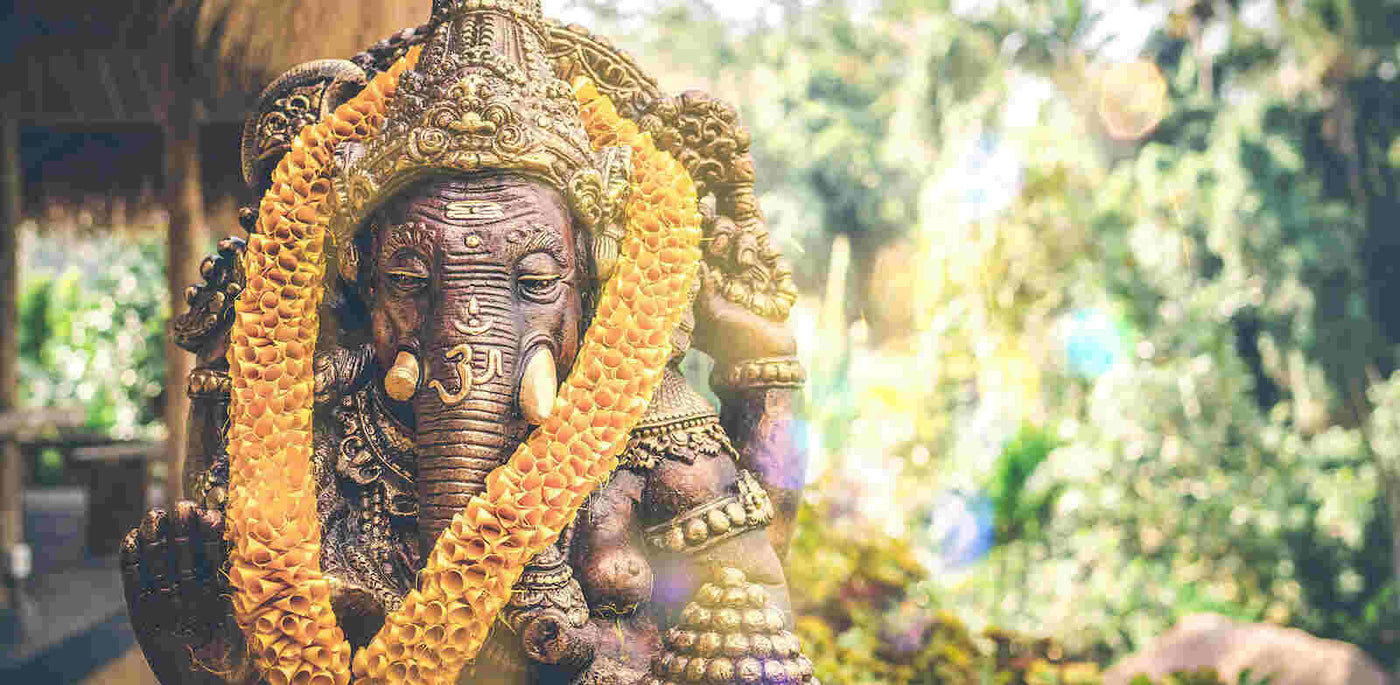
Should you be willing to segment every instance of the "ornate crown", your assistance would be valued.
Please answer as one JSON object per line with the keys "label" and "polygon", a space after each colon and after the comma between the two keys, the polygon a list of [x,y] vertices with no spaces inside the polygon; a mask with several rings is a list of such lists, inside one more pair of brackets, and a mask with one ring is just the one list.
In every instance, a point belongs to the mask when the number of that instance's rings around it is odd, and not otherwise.
{"label": "ornate crown", "polygon": [[515,171],[540,178],[567,195],[575,211],[591,229],[600,219],[605,192],[571,87],[555,76],[544,49],[546,38],[539,0],[434,0],[432,30],[415,69],[403,74],[381,130],[361,146],[351,146],[341,152],[341,171],[336,180],[336,200],[330,226],[340,246],[342,276],[354,281],[357,266],[352,238],[364,220],[385,201],[417,180],[435,174],[498,170]]}

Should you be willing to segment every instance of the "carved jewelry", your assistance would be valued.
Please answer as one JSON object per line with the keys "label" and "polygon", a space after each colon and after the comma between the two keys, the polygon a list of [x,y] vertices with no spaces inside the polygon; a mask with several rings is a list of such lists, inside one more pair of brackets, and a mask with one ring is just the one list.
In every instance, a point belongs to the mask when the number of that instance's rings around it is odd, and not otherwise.
{"label": "carved jewelry", "polygon": [[653,662],[649,677],[641,681],[645,685],[661,685],[665,683],[793,683],[799,685],[812,682],[814,666],[801,652],[799,639],[786,629],[786,617],[772,602],[761,585],[748,583],[744,573],[738,569],[724,568],[717,573],[717,581],[704,584],[682,611],[680,624],[664,634],[665,653]]}
{"label": "carved jewelry", "polygon": [[[486,200],[461,200],[449,202],[445,206],[446,219],[497,219],[504,217],[504,209],[499,203]],[[477,247],[469,244],[468,247]]]}
{"label": "carved jewelry", "polygon": [[711,386],[718,388],[737,390],[768,388],[799,388],[805,383],[806,373],[799,361],[791,356],[748,360],[724,367],[717,366],[711,374]]}
{"label": "carved jewelry", "polygon": [[745,470],[740,472],[736,484],[739,492],[735,495],[716,500],[692,509],[667,522],[644,529],[643,536],[649,545],[661,551],[673,553],[696,553],[747,531],[764,527],[773,519],[774,508],[767,494],[751,473]]}
{"label": "carved jewelry", "polygon": [[619,459],[622,467],[643,470],[653,469],[663,459],[669,458],[692,464],[699,458],[713,458],[723,455],[737,462],[738,456],[721,427],[717,416],[709,415],[687,419],[657,427],[642,427],[633,432],[627,448]]}
{"label": "carved jewelry", "polygon": [[197,368],[190,372],[187,383],[187,395],[193,399],[203,399],[220,401],[227,401],[231,386],[231,379],[227,373],[208,368]]}

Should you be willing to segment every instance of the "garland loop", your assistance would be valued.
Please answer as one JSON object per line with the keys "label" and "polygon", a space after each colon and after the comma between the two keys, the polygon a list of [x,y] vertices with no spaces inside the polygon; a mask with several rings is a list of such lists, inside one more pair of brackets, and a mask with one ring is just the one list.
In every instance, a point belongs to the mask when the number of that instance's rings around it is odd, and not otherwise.
{"label": "garland loop", "polygon": [[416,64],[417,48],[321,122],[305,128],[275,170],[247,250],[247,286],[239,298],[229,354],[233,387],[229,448],[232,468],[228,512],[235,613],[260,673],[272,684],[343,685],[349,681],[451,683],[478,651],[528,561],[558,538],[589,494],[608,477],[662,376],[672,333],[685,312],[700,256],[700,221],[694,183],[681,164],[661,150],[584,77],[572,84],[592,147],[630,147],[635,171],[625,234],[614,273],[605,285],[572,371],[558,393],[552,413],[504,464],[487,475],[486,489],[459,512],[431,550],[417,585],[369,644],[351,659],[349,646],[330,609],[329,586],[320,569],[320,533],[310,472],[313,383],[312,359],[318,327],[316,312],[321,299],[332,151],[339,141],[364,139],[378,132],[401,73]]}

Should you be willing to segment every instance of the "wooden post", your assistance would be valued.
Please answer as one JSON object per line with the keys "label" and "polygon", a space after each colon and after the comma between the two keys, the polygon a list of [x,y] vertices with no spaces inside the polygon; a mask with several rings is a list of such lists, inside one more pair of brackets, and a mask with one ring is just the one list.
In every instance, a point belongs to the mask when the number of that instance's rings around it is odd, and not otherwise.
{"label": "wooden post", "polygon": [[[22,169],[20,155],[19,124],[11,107],[0,124],[0,170],[3,176],[3,187],[0,191],[0,249],[0,414],[15,410],[18,398],[18,233],[22,212]],[[17,546],[24,543],[22,498],[24,470],[18,444],[9,438],[0,438],[0,554],[7,555],[0,565],[8,576],[10,561],[8,557]],[[0,591],[6,602],[10,602],[8,582]]]}
{"label": "wooden post", "polygon": [[[190,94],[175,84],[168,84],[166,90],[167,104],[163,116],[165,197],[169,220],[167,230],[168,252],[167,275],[172,317],[186,310],[183,292],[199,278],[198,258],[205,245],[201,171],[199,151],[199,128]],[[165,460],[167,471],[166,477],[165,504],[170,506],[183,497],[183,472],[187,443],[187,428],[189,401],[186,390],[188,376],[193,367],[193,356],[180,348],[166,335],[166,391],[165,420],[168,438]]]}

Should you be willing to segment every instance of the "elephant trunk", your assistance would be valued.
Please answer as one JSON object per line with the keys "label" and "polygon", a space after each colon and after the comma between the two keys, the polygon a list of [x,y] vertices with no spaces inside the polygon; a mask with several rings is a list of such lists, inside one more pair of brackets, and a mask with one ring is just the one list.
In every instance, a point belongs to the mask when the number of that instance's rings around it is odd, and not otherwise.
{"label": "elephant trunk", "polygon": [[461,307],[443,307],[448,310],[432,341],[421,350],[427,379],[414,396],[417,435],[420,544],[425,555],[457,512],[485,488],[486,475],[507,460],[530,428],[517,409],[516,367],[519,353],[517,336],[512,323],[509,282],[506,278],[484,279],[477,275],[469,281],[447,283],[443,293],[446,303],[461,303]]}

